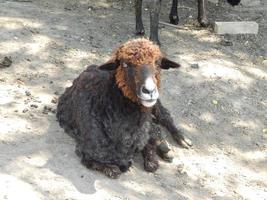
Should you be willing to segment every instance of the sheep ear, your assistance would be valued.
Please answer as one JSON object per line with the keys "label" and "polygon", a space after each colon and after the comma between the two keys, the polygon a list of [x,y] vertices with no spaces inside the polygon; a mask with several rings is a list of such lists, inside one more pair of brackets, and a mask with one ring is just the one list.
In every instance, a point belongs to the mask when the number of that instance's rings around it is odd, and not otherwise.
{"label": "sheep ear", "polygon": [[180,67],[180,64],[177,63],[168,59],[168,58],[163,57],[161,61],[160,67],[163,69],[176,68]]}
{"label": "sheep ear", "polygon": [[118,65],[119,67],[120,62],[117,60],[113,61],[115,60],[111,60],[97,67],[101,70],[105,70],[109,71],[117,69]]}

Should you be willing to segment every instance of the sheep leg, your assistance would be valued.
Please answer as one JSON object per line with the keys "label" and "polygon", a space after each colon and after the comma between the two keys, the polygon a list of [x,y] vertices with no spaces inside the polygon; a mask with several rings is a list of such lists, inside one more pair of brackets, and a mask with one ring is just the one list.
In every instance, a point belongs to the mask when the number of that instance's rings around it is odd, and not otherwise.
{"label": "sheep leg", "polygon": [[149,172],[154,172],[158,169],[159,165],[158,161],[156,157],[156,149],[157,143],[156,145],[156,140],[151,138],[148,143],[144,148],[142,151],[142,152],[144,159],[144,169]]}
{"label": "sheep leg", "polygon": [[155,122],[160,124],[167,128],[167,130],[171,133],[173,137],[177,142],[177,143],[183,147],[188,149],[192,145],[190,140],[184,137],[180,130],[178,130],[176,126],[175,127],[174,122],[169,112],[166,108],[164,108],[159,99],[157,103],[154,107],[153,110],[153,114],[155,117]]}
{"label": "sheep leg", "polygon": [[135,0],[135,8],[136,24],[136,35],[144,35],[145,33],[145,32],[142,20],[142,0]]}
{"label": "sheep leg", "polygon": [[114,179],[119,178],[119,177],[121,174],[122,173],[117,165],[107,164],[103,164],[92,160],[88,160],[84,158],[84,155],[82,158],[82,162],[87,168],[95,170],[102,172],[109,177]]}
{"label": "sheep leg", "polygon": [[172,3],[172,5],[171,10],[169,15],[170,23],[173,24],[177,25],[179,21],[178,13],[177,8],[178,4],[178,0],[173,0]]}
{"label": "sheep leg", "polygon": [[206,14],[205,1],[206,0],[198,0],[198,21],[202,27],[207,27],[209,24]]}
{"label": "sheep leg", "polygon": [[154,138],[152,139],[156,140],[156,153],[164,160],[168,162],[172,162],[173,158],[173,156],[169,153],[171,149],[170,148],[168,142],[166,140],[166,135],[164,133],[163,134],[159,125],[153,122],[151,125],[150,134],[150,138]]}
{"label": "sheep leg", "polygon": [[150,9],[150,40],[154,42],[159,45],[160,45],[158,34],[159,17],[160,13],[161,4],[161,0],[151,0]]}

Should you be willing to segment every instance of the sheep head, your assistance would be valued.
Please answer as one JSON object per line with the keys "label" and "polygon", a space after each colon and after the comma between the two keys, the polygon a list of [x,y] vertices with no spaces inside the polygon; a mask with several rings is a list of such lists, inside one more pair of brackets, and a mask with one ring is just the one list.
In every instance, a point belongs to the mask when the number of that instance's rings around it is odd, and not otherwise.
{"label": "sheep head", "polygon": [[146,39],[133,39],[123,44],[116,50],[112,59],[103,65],[99,66],[100,69],[105,70],[115,70],[116,83],[123,93],[123,95],[131,100],[144,106],[145,107],[152,107],[156,103],[159,96],[158,90],[160,86],[160,70],[162,69],[177,68],[181,65],[170,60],[163,55],[160,50],[158,46],[154,44],[150,41]]}

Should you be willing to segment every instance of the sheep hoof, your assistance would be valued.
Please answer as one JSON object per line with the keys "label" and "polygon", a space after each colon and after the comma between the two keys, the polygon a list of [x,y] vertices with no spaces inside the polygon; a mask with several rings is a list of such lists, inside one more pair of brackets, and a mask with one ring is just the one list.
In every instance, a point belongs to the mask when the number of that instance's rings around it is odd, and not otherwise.
{"label": "sheep hoof", "polygon": [[149,172],[154,172],[159,168],[159,164],[157,160],[145,160],[144,163],[144,169]]}
{"label": "sheep hoof", "polygon": [[120,177],[118,176],[120,176],[122,172],[120,170],[118,166],[113,165],[109,165],[105,167],[104,166],[103,173],[106,174],[109,178],[116,179]]}
{"label": "sheep hoof", "polygon": [[186,138],[180,141],[180,145],[184,148],[188,149],[192,147],[192,143],[191,140],[190,140]]}
{"label": "sheep hoof", "polygon": [[119,178],[122,172],[120,171],[119,167],[115,165],[105,164],[104,164],[90,160],[86,160],[83,154],[82,158],[82,162],[87,168],[95,170],[102,172],[109,177],[114,179]]}
{"label": "sheep hoof", "polygon": [[173,136],[177,143],[184,148],[188,149],[191,148],[192,144],[191,140],[187,138],[186,138],[178,132],[177,134],[173,134]]}
{"label": "sheep hoof", "polygon": [[138,36],[142,36],[145,35],[145,31],[143,27],[141,28],[136,28],[136,33],[134,33]]}
{"label": "sheep hoof", "polygon": [[150,39],[151,41],[159,46],[161,46],[161,44],[158,38],[154,37],[150,37]]}
{"label": "sheep hoof", "polygon": [[202,25],[200,26],[205,28],[209,26],[209,21],[205,18],[201,19],[198,20],[200,25]]}
{"label": "sheep hoof", "polygon": [[177,25],[179,23],[179,19],[178,16],[171,16],[170,14],[169,19],[171,24]]}
{"label": "sheep hoof", "polygon": [[158,151],[157,154],[165,161],[171,163],[172,162],[174,157],[173,158],[173,154],[172,156],[169,152],[167,153],[165,153]]}
{"label": "sheep hoof", "polygon": [[164,161],[169,162],[171,163],[173,159],[173,155],[171,155],[170,151],[171,149],[166,145],[168,144],[162,143],[158,146],[157,147],[157,152],[158,156],[160,156]]}

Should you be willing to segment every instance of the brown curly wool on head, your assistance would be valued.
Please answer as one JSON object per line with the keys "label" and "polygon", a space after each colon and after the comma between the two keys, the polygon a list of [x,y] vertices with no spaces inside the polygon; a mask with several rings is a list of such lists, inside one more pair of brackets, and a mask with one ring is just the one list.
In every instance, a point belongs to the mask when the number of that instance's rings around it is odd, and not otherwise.
{"label": "brown curly wool on head", "polygon": [[115,73],[116,81],[117,85],[122,91],[124,95],[132,101],[139,103],[137,95],[135,90],[130,86],[129,82],[127,82],[127,78],[129,78],[129,74],[127,74],[124,66],[122,65],[125,63],[129,64],[135,68],[135,85],[139,85],[137,84],[141,82],[140,77],[142,76],[141,67],[143,65],[149,65],[149,71],[154,74],[154,81],[159,89],[160,83],[160,69],[157,65],[157,61],[162,59],[162,54],[158,46],[154,44],[150,41],[146,39],[142,38],[143,39],[134,39],[127,42],[120,46],[117,50],[114,55],[115,59],[120,61],[120,66],[116,70],[116,75]]}
{"label": "brown curly wool on head", "polygon": [[144,38],[140,38],[138,39],[134,39],[129,41],[125,43],[119,47],[115,54],[117,59],[122,60],[124,60],[132,63],[136,65],[146,64],[150,64],[155,63],[155,61],[161,58],[162,58],[162,54],[160,50],[158,45],[152,44],[154,43]]}

